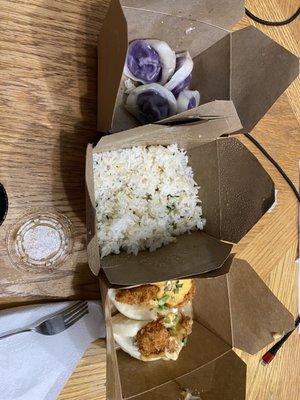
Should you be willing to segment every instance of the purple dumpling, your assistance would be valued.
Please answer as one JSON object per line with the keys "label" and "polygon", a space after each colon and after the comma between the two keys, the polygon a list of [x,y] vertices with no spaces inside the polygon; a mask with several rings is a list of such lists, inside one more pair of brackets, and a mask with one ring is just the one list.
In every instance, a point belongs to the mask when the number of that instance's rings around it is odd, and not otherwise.
{"label": "purple dumpling", "polygon": [[164,86],[171,91],[177,97],[181,91],[189,87],[192,79],[193,61],[188,51],[181,53],[177,53],[176,68],[175,72],[171,79]]}
{"label": "purple dumpling", "polygon": [[177,107],[178,113],[180,113],[194,108],[198,106],[200,102],[200,95],[198,91],[187,90],[183,90],[178,96],[177,101]]}
{"label": "purple dumpling", "polygon": [[159,40],[152,39],[144,40],[136,40],[130,43],[128,48],[126,61],[124,69],[124,74],[133,80],[144,84],[155,83],[165,84],[174,73],[176,65],[176,57],[175,52],[171,49],[167,43]]}
{"label": "purple dumpling", "polygon": [[161,71],[162,67],[160,62],[160,58],[157,52],[150,46],[148,42],[141,40],[136,40],[129,45],[127,57],[127,64],[128,68],[133,75],[139,80],[149,83],[157,82],[161,76]]}
{"label": "purple dumpling", "polygon": [[149,90],[138,95],[137,100],[137,105],[139,109],[140,114],[139,118],[142,123],[153,123],[163,119],[169,117],[170,113],[170,109],[168,100],[159,93],[154,90]]}
{"label": "purple dumpling", "polygon": [[173,115],[177,114],[177,104],[176,99],[172,93],[159,84],[153,83],[154,84],[143,85],[138,87],[130,92],[126,102],[126,109],[132,114],[143,124],[156,122]]}
{"label": "purple dumpling", "polygon": [[190,74],[172,90],[172,94],[173,93],[175,97],[178,97],[179,93],[188,88],[192,80],[192,74]]}

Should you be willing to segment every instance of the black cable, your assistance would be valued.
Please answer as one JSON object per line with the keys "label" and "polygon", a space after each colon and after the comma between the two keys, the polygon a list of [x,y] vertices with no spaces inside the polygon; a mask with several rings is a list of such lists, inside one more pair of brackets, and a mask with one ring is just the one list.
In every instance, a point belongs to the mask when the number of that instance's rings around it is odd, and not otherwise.
{"label": "black cable", "polygon": [[[275,167],[289,185],[297,198],[298,202],[300,202],[300,194],[299,192],[291,180],[287,175],[280,165],[276,162],[259,142],[252,136],[248,133],[244,135],[258,148]],[[245,10],[246,15],[255,21],[261,24],[272,26],[280,26],[285,25],[290,23],[297,18],[300,14],[300,6],[297,11],[289,18],[283,21],[267,21],[260,18],[251,13],[246,7]]]}
{"label": "black cable", "polygon": [[[262,153],[275,167],[281,175],[286,181],[294,193],[299,203],[300,201],[300,194],[299,192],[291,180],[282,168],[271,156],[259,142],[252,136],[248,133],[243,134],[259,149]],[[248,17],[257,22],[264,25],[271,26],[281,26],[286,25],[290,23],[296,19],[300,14],[300,6],[297,11],[289,18],[283,21],[270,21],[264,20],[258,17],[253,14],[245,7],[245,12]],[[282,337],[280,341],[273,346],[262,358],[265,364],[269,364],[275,356],[279,350],[291,335],[293,330]],[[295,322],[295,329],[299,326],[300,322],[300,316],[298,316]]]}
{"label": "black cable", "polygon": [[297,11],[289,18],[283,21],[270,21],[264,20],[258,17],[253,14],[246,8],[245,7],[245,12],[248,17],[257,22],[264,25],[271,26],[281,26],[286,25],[290,23],[296,19],[300,14],[300,6]]}
{"label": "black cable", "polygon": [[0,181],[0,225],[1,225],[6,217],[8,209],[8,198],[7,193],[2,183]]}
{"label": "black cable", "polygon": [[243,134],[264,154],[267,159],[271,162],[286,181],[287,182],[297,198],[298,202],[300,202],[300,194],[299,192],[291,180],[287,175],[280,165],[277,163],[265,149],[255,138],[248,133]]}
{"label": "black cable", "polygon": [[[300,194],[299,192],[291,180],[279,164],[272,157],[266,150],[253,136],[248,133],[246,133],[243,135],[249,139],[262,153],[275,167],[281,175],[286,181],[294,193],[299,203],[300,201]],[[295,328],[283,336],[280,341],[275,344],[270,350],[266,352],[262,358],[264,365],[268,365],[272,361],[276,354],[287,340],[295,329],[299,326],[300,322],[300,316],[298,316],[295,322]]]}

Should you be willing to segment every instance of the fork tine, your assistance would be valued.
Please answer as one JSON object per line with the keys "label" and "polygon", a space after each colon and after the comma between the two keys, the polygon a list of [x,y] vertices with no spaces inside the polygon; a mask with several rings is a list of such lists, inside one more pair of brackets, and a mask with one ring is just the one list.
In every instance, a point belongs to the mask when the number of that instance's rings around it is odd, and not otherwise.
{"label": "fork tine", "polygon": [[89,313],[89,310],[88,309],[84,309],[86,310],[82,312],[75,317],[67,323],[66,324],[66,329],[70,327],[80,320],[83,317]]}
{"label": "fork tine", "polygon": [[66,324],[75,317],[86,309],[88,309],[88,305],[87,303],[83,303],[80,308],[79,308],[71,314],[66,317],[64,315],[64,320],[65,324]]}
{"label": "fork tine", "polygon": [[69,308],[62,312],[62,315],[64,319],[68,318],[68,317],[73,315],[73,313],[80,309],[84,305],[88,303],[85,301],[81,301],[79,302],[78,302]]}
{"label": "fork tine", "polygon": [[[79,308],[83,304],[83,301],[77,301],[76,303],[62,310],[60,310],[39,320],[38,320],[36,324],[39,325],[48,320],[52,318],[62,316],[60,317],[64,318],[64,315],[68,315],[71,313],[73,313],[73,311]],[[85,304],[87,302],[85,301],[84,301]]]}

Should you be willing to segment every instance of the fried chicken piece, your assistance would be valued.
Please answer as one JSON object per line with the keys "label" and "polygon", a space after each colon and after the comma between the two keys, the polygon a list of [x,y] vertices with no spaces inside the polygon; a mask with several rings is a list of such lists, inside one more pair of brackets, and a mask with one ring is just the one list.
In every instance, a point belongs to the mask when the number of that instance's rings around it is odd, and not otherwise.
{"label": "fried chicken piece", "polygon": [[164,352],[169,344],[170,334],[167,328],[163,324],[163,316],[157,320],[150,322],[137,333],[136,339],[138,347],[140,351],[143,356],[148,357],[151,355],[156,355]]}
{"label": "fried chicken piece", "polygon": [[167,352],[169,353],[173,353],[181,349],[180,342],[192,332],[193,319],[187,316],[183,316],[176,326],[175,330],[168,330],[164,324],[164,317],[162,316],[156,320],[150,322],[137,333],[136,339],[137,345],[141,353],[144,357],[148,357],[152,355],[156,355]]}
{"label": "fried chicken piece", "polygon": [[180,333],[184,336],[190,335],[192,333],[192,329],[193,321],[191,317],[187,316],[183,316],[180,322]]}
{"label": "fried chicken piece", "polygon": [[116,301],[132,305],[136,305],[149,304],[151,300],[155,300],[156,299],[159,288],[155,286],[151,285],[144,285],[133,288],[119,290],[116,294]]}
{"label": "fried chicken piece", "polygon": [[194,280],[192,280],[192,284],[191,288],[187,294],[185,295],[184,299],[178,306],[178,307],[182,307],[186,305],[188,302],[192,301],[195,295],[196,291],[196,286]]}

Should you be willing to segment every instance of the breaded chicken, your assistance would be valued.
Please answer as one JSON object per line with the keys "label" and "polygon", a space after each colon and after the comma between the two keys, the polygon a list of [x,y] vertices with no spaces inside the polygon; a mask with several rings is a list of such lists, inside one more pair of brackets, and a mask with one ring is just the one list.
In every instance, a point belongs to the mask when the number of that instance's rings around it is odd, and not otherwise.
{"label": "breaded chicken", "polygon": [[155,355],[163,353],[166,349],[169,343],[170,335],[168,329],[163,325],[162,320],[163,322],[163,317],[155,321],[150,322],[138,332],[136,338],[138,347],[140,351],[143,356],[148,357],[151,355]]}
{"label": "breaded chicken", "polygon": [[134,288],[126,289],[119,290],[116,294],[116,300],[121,303],[124,303],[134,305],[138,305],[149,304],[150,300],[156,300],[159,289],[158,287],[151,285],[143,285]]}
{"label": "breaded chicken", "polygon": [[191,318],[183,315],[180,320],[173,329],[167,329],[165,322],[165,317],[161,316],[156,320],[150,322],[139,331],[136,336],[136,343],[143,357],[148,357],[165,353],[173,353],[177,351],[179,352],[182,346],[182,340],[191,333],[193,320]]}
{"label": "breaded chicken", "polygon": [[188,316],[183,316],[181,320],[179,325],[180,325],[178,330],[180,334],[184,337],[191,334],[192,333],[192,329],[193,319]]}
{"label": "breaded chicken", "polygon": [[182,307],[186,305],[188,302],[192,301],[195,295],[196,291],[196,286],[194,280],[192,280],[192,285],[190,291],[185,295],[184,299],[178,306],[178,307]]}
{"label": "breaded chicken", "polygon": [[115,297],[116,301],[127,304],[134,305],[149,305],[153,301],[158,300],[161,298],[166,298],[166,305],[170,307],[181,307],[185,305],[194,298],[196,290],[195,284],[193,280],[187,280],[187,282],[190,282],[190,288],[188,292],[182,298],[182,288],[183,284],[179,284],[178,288],[176,287],[177,283],[184,281],[169,281],[170,288],[166,290],[168,287],[168,285],[164,284],[164,290],[162,290],[161,283],[159,287],[158,284],[152,284],[142,285],[134,288],[118,290]]}

